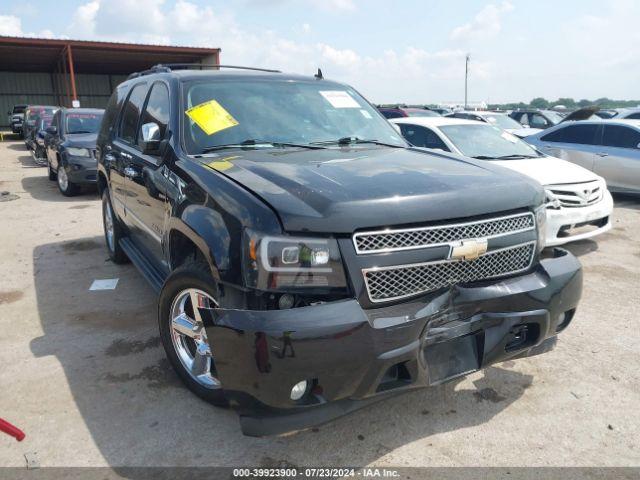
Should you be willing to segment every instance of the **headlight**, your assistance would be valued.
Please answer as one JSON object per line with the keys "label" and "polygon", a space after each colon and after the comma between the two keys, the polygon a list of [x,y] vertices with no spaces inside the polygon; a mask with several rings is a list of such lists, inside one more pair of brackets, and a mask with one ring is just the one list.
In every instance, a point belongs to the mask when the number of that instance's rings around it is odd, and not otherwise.
{"label": "headlight", "polygon": [[84,148],[69,147],[66,149],[68,154],[72,156],[85,157],[89,157],[90,153],[88,149]]}
{"label": "headlight", "polygon": [[545,189],[545,204],[546,208],[559,209],[561,208],[561,204],[560,201],[552,191],[548,189]]}
{"label": "headlight", "polygon": [[546,205],[542,205],[534,211],[536,220],[538,249],[540,251],[545,248],[546,230]]}
{"label": "headlight", "polygon": [[247,286],[263,290],[275,290],[305,288],[313,287],[325,289],[346,288],[346,280],[337,241],[331,238],[313,238],[286,236],[264,236],[246,229],[244,237],[244,278]]}

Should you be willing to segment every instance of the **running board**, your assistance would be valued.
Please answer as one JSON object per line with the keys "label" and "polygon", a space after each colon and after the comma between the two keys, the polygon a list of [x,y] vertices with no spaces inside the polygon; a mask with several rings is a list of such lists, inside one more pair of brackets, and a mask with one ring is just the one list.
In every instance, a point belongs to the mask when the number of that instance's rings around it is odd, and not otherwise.
{"label": "running board", "polygon": [[127,238],[121,238],[119,244],[127,256],[150,284],[157,294],[159,293],[164,282],[164,278],[160,272],[151,264],[140,250]]}

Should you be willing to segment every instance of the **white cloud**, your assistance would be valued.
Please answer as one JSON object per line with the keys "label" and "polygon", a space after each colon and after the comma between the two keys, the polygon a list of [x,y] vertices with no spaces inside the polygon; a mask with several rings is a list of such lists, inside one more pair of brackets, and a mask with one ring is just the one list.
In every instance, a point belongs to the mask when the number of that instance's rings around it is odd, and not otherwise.
{"label": "white cloud", "polygon": [[453,29],[450,35],[451,39],[456,40],[472,40],[484,38],[489,38],[497,35],[501,30],[502,17],[507,13],[514,9],[513,5],[508,0],[504,0],[500,5],[492,4],[487,5],[476,15],[472,21]]}
{"label": "white cloud", "polygon": [[97,0],[94,0],[79,6],[73,14],[71,24],[69,25],[68,32],[77,37],[82,37],[93,36],[95,29],[95,22],[97,13],[101,3]]}
{"label": "white cloud", "polygon": [[318,8],[328,11],[356,11],[356,6],[354,0],[311,0],[311,3]]}
{"label": "white cloud", "polygon": [[19,36],[23,35],[21,23],[21,19],[19,17],[12,15],[0,15],[0,35],[13,36]]}

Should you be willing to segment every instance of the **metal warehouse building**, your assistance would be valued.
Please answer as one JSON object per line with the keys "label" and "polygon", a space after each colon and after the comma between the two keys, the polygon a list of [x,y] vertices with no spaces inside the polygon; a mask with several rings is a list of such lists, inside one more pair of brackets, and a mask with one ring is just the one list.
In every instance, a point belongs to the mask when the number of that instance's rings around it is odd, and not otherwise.
{"label": "metal warehouse building", "polygon": [[7,37],[0,36],[0,129],[10,125],[6,113],[16,104],[36,104],[72,106],[72,100],[78,100],[82,107],[104,107],[113,89],[131,73],[147,69],[158,63],[186,63],[219,64],[220,49],[133,44],[87,41]]}

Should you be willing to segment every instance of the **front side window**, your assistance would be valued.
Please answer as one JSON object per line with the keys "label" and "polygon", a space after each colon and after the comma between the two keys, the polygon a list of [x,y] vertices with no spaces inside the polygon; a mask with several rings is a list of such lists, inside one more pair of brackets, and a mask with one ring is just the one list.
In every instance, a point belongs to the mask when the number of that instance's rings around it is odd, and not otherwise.
{"label": "front side window", "polygon": [[546,118],[541,115],[537,113],[532,113],[534,114],[530,114],[530,118],[529,123],[530,127],[544,129],[552,125]]}
{"label": "front side window", "polygon": [[430,129],[421,126],[406,124],[398,124],[404,137],[414,146],[423,147],[433,149],[438,149],[446,151],[450,151],[446,145],[438,135]]}
{"label": "front side window", "polygon": [[640,119],[640,112],[635,113],[631,114],[626,117],[628,119]]}
{"label": "front side window", "polygon": [[[164,138],[165,133],[169,122],[169,92],[164,83],[157,83],[152,86],[147,103],[140,122],[140,130],[144,124],[151,123],[158,125],[160,132],[160,139]],[[142,139],[141,132],[138,132],[138,143],[141,147]]]}
{"label": "front side window", "polygon": [[334,142],[347,137],[381,142],[403,147],[407,144],[392,126],[354,90],[347,86],[322,81],[250,80],[213,80],[185,82],[183,90],[183,132],[184,146],[188,154],[199,154],[213,147],[255,142],[264,144],[273,143],[317,144]]}
{"label": "front side window", "polygon": [[101,112],[84,112],[70,111],[65,116],[65,130],[66,134],[77,134],[98,133],[103,115]]}
{"label": "front side window", "polygon": [[139,117],[146,94],[147,90],[146,84],[138,84],[132,89],[128,98],[124,105],[120,129],[119,137],[124,141],[131,144],[135,143]]}
{"label": "front side window", "polygon": [[629,127],[612,125],[605,125],[604,129],[602,145],[607,146],[621,148],[629,148],[636,149],[640,148],[640,131]]}
{"label": "front side window", "polygon": [[560,128],[542,137],[541,140],[547,142],[567,143],[578,144],[593,145],[597,144],[596,137],[598,130],[598,125],[588,124],[576,124],[574,125],[569,125],[563,128]]}
{"label": "front side window", "polygon": [[529,158],[539,157],[540,155],[533,147],[511,134],[485,123],[479,124],[449,125],[441,126],[440,130],[456,147],[465,156],[476,158],[493,160]]}

